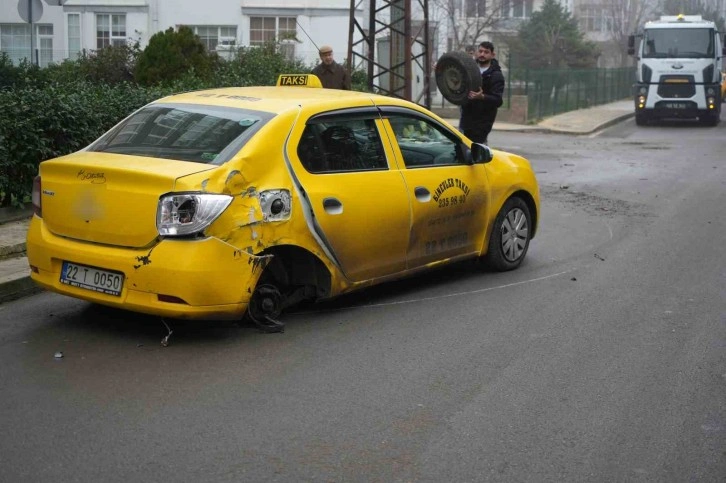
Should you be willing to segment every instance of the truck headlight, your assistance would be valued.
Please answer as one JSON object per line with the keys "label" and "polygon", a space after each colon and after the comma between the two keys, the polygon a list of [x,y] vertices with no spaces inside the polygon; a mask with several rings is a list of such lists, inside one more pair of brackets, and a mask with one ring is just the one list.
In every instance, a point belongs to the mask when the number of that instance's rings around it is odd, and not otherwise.
{"label": "truck headlight", "polygon": [[161,197],[157,209],[157,228],[160,235],[165,236],[181,236],[193,234],[200,232],[213,222],[229,205],[232,200],[232,196],[201,193],[178,193],[176,194],[168,194]]}

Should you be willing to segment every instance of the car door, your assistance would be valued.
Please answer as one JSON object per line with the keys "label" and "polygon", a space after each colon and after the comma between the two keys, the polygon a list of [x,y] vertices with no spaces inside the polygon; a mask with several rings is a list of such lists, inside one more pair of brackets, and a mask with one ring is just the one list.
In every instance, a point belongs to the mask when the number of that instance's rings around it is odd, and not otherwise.
{"label": "car door", "polygon": [[401,170],[412,205],[412,225],[407,252],[408,268],[416,268],[436,261],[473,255],[480,251],[487,227],[490,193],[486,170],[482,164],[471,164],[468,147],[459,136],[433,119],[415,111],[403,108],[390,107],[381,109],[388,135],[394,146],[394,152]]}
{"label": "car door", "polygon": [[288,151],[299,183],[304,193],[303,203],[313,216],[308,221],[309,227],[323,247],[350,281],[362,281],[390,275],[405,270],[411,216],[408,195],[400,173],[389,166],[389,158],[393,157],[390,145],[384,146],[381,140],[382,122],[376,108],[357,108],[312,117],[302,126],[296,126],[291,135],[298,140],[295,152]]}

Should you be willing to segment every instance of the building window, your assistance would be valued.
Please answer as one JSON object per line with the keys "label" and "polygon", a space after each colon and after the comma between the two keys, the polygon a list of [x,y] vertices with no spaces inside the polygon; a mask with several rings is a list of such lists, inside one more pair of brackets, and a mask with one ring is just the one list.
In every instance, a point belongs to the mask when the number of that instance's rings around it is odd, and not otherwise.
{"label": "building window", "polygon": [[0,51],[6,54],[14,64],[18,64],[23,59],[27,59],[31,57],[30,28],[28,24],[0,24]]}
{"label": "building window", "polygon": [[81,52],[81,25],[80,14],[76,13],[71,13],[67,15],[68,54],[68,58],[75,59],[79,57]]}
{"label": "building window", "polygon": [[487,0],[465,0],[465,7],[466,17],[473,18],[480,17],[484,17],[486,13]]}
{"label": "building window", "polygon": [[97,48],[100,49],[111,45],[116,46],[126,45],[126,18],[124,14],[117,15],[107,14],[97,14],[96,19],[97,41]]}
{"label": "building window", "polygon": [[585,32],[609,32],[613,30],[613,17],[608,13],[608,9],[597,6],[584,6],[579,9],[578,19],[581,30]]}
{"label": "building window", "polygon": [[38,54],[38,65],[41,67],[47,67],[53,60],[53,25],[37,25],[36,33]]}
{"label": "building window", "polygon": [[250,45],[255,46],[261,46],[268,42],[279,42],[281,51],[289,60],[293,60],[295,55],[295,43],[297,38],[296,17],[250,17]]}
{"label": "building window", "polygon": [[533,0],[516,0],[512,2],[512,18],[529,18],[532,16],[533,6]]}
{"label": "building window", "polygon": [[501,5],[501,17],[505,18],[526,19],[531,18],[533,10],[533,4],[534,0],[502,0]]}
{"label": "building window", "polygon": [[209,52],[214,52],[217,48],[218,45],[229,46],[235,46],[237,43],[237,30],[236,26],[190,26],[194,32],[206,46]]}

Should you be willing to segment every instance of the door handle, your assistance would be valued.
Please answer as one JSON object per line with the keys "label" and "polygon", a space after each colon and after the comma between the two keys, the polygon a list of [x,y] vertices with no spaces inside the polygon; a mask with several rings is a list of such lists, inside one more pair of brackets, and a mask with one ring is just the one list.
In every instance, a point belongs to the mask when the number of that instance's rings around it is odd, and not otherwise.
{"label": "door handle", "polygon": [[419,186],[414,189],[414,193],[416,198],[419,202],[426,202],[430,201],[431,197],[429,190],[427,188]]}
{"label": "door handle", "polygon": [[323,207],[326,213],[334,215],[343,214],[343,205],[338,199],[329,197],[323,199]]}

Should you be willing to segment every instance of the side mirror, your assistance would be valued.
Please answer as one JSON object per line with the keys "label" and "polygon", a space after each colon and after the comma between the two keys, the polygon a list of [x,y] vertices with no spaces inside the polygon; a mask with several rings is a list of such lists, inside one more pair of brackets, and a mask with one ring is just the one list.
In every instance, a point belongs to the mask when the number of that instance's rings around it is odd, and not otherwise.
{"label": "side mirror", "polygon": [[487,145],[476,143],[472,143],[471,148],[472,160],[474,164],[482,164],[490,162],[493,158],[493,154],[491,150]]}
{"label": "side mirror", "polygon": [[635,37],[634,35],[630,35],[628,36],[627,51],[628,55],[634,55],[635,53]]}

